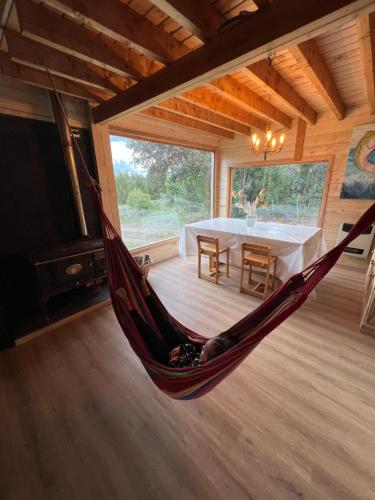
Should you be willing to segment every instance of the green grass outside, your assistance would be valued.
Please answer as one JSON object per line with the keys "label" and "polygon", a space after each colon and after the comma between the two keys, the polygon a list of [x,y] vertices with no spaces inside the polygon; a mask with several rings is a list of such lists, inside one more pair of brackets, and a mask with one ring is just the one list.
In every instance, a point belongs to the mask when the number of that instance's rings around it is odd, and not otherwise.
{"label": "green grass outside", "polygon": [[127,205],[119,205],[119,209],[121,226],[122,236],[129,249],[131,249],[157,242],[161,240],[180,235],[183,227],[186,223],[189,223],[206,219],[210,217],[209,211],[203,207],[198,207],[197,204],[193,204],[190,208],[174,206],[168,207],[157,207],[145,210],[132,208]]}
{"label": "green grass outside", "polygon": [[283,203],[285,204],[275,203],[273,207],[271,206],[266,208],[260,207],[258,210],[258,220],[280,223],[304,225],[316,225],[318,219],[320,207],[320,199],[316,203],[308,206],[300,204],[298,206],[294,203]]}

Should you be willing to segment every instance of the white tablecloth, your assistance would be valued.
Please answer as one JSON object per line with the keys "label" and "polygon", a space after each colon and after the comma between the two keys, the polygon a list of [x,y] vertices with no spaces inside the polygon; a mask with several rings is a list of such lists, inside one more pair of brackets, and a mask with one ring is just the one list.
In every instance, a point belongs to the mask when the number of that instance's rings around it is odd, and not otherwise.
{"label": "white tablecloth", "polygon": [[241,263],[241,242],[249,242],[272,246],[272,254],[278,257],[277,275],[283,282],[294,274],[301,271],[326,251],[326,244],[320,227],[291,225],[265,222],[257,222],[255,226],[251,228],[247,227],[244,219],[216,218],[185,225],[182,231],[179,246],[181,256],[197,255],[197,245],[196,236],[200,234],[218,237],[220,246],[230,246],[230,262],[239,267]]}

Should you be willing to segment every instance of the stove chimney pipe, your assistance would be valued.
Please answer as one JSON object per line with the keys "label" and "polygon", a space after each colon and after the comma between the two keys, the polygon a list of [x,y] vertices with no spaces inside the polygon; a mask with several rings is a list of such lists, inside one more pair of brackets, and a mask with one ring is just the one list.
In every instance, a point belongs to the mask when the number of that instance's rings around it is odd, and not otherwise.
{"label": "stove chimney pipe", "polygon": [[62,93],[58,97],[51,90],[50,95],[53,113],[64,155],[66,167],[67,167],[70,181],[76,215],[78,220],[80,235],[83,236],[88,236],[88,232],[81,194],[77,169],[72,141],[68,125],[65,119],[64,114],[60,106],[60,102],[64,102]]}

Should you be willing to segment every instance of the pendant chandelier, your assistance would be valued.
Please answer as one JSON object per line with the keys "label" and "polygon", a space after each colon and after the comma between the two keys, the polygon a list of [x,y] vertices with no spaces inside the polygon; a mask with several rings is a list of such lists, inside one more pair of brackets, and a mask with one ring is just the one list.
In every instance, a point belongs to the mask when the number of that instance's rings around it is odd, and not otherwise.
{"label": "pendant chandelier", "polygon": [[270,123],[268,120],[265,132],[265,137],[262,143],[260,137],[256,133],[252,134],[252,139],[251,143],[253,152],[257,154],[263,153],[265,161],[267,159],[267,155],[271,154],[278,153],[282,150],[285,140],[285,134],[282,133],[278,138],[274,135],[270,127]]}
{"label": "pendant chandelier", "polygon": [[[270,123],[270,119],[268,116],[264,139],[262,141],[257,133],[253,133],[251,139],[251,143],[252,149],[254,153],[258,154],[262,153],[264,156],[264,160],[266,160],[268,155],[278,153],[282,150],[285,140],[285,134],[281,133],[277,138],[272,131]],[[272,59],[270,56],[268,59],[268,63],[271,67],[272,63]],[[271,95],[269,95],[269,102],[271,105]]]}

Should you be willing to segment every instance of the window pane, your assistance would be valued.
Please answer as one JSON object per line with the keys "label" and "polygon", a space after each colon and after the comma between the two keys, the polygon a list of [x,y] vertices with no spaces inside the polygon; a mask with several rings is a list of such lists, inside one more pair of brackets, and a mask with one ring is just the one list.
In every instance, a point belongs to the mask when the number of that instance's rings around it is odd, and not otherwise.
{"label": "window pane", "polygon": [[210,152],[146,141],[142,141],[114,136],[110,136],[121,224],[122,237],[129,248],[134,248],[179,235],[185,223],[211,218],[212,177],[214,154]]}
{"label": "window pane", "polygon": [[309,225],[317,225],[328,167],[328,163],[306,163],[302,164],[291,164],[272,166],[264,166],[245,168],[234,168],[232,174],[232,218],[245,218],[246,214],[239,198],[233,195],[243,190],[247,201],[254,202],[262,189],[266,188],[266,193],[257,207],[258,220],[282,223]]}

